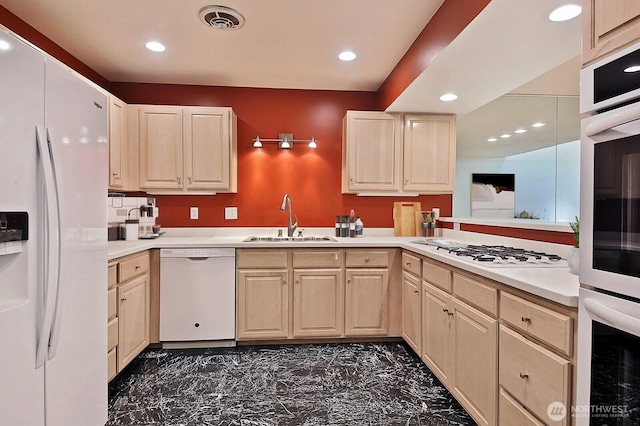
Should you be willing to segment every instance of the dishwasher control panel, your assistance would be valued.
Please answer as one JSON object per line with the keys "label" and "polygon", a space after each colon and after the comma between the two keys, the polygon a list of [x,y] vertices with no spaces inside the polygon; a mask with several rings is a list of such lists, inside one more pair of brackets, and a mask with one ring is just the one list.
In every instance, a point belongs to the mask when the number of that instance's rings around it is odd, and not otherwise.
{"label": "dishwasher control panel", "polygon": [[192,258],[201,257],[205,258],[214,257],[224,257],[235,256],[235,248],[162,248],[160,255],[162,257],[181,257]]}

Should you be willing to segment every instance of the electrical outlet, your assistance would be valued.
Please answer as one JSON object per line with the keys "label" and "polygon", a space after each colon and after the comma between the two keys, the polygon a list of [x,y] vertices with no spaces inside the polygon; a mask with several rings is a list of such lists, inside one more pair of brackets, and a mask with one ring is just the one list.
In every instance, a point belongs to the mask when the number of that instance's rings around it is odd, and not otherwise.
{"label": "electrical outlet", "polygon": [[198,207],[191,207],[190,210],[190,219],[195,220],[193,219],[198,219]]}
{"label": "electrical outlet", "polygon": [[237,207],[225,207],[225,220],[237,220],[238,218],[238,212]]}

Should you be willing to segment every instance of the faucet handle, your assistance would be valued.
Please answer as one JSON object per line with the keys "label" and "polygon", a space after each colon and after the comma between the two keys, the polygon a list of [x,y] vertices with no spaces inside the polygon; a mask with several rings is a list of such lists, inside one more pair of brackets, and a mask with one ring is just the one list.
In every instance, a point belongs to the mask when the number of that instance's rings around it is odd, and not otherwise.
{"label": "faucet handle", "polygon": [[282,237],[283,236],[283,232],[282,229],[278,229],[278,237]]}
{"label": "faucet handle", "polygon": [[303,231],[305,230],[301,229],[298,229],[298,237],[303,237]]}

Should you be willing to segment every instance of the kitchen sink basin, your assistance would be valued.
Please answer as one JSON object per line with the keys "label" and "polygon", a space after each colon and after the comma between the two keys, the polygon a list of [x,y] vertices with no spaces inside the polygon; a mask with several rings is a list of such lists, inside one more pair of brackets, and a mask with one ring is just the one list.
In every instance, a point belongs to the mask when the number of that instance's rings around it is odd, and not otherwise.
{"label": "kitchen sink basin", "polygon": [[264,236],[258,237],[252,236],[243,240],[243,242],[334,242],[338,241],[334,238],[329,236],[309,236],[287,237],[276,237]]}

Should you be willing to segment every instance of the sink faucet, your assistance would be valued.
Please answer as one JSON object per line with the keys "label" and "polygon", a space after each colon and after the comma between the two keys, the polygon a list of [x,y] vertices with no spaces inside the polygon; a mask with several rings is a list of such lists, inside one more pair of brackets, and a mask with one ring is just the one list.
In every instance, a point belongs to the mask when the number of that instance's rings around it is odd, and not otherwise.
{"label": "sink faucet", "polygon": [[298,219],[295,215],[296,220],[295,223],[292,223],[292,216],[291,199],[289,195],[285,194],[281,205],[280,210],[284,212],[287,207],[287,200],[288,202],[288,237],[294,236],[294,233],[298,226]]}

